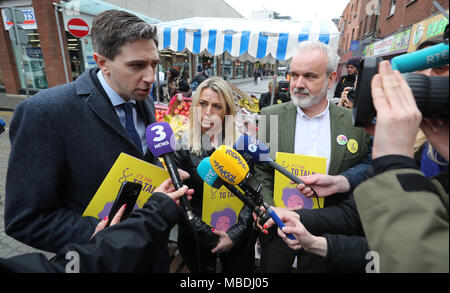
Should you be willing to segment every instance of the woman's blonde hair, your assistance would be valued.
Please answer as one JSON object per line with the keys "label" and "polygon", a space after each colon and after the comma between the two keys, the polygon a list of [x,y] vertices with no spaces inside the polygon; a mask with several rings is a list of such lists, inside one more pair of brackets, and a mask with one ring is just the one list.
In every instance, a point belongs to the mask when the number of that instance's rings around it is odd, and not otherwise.
{"label": "woman's blonde hair", "polygon": [[192,153],[199,155],[202,153],[202,138],[203,136],[201,128],[201,116],[199,112],[198,106],[203,91],[208,88],[217,93],[222,104],[226,107],[225,112],[225,119],[222,123],[222,131],[225,130],[225,135],[221,135],[220,139],[224,138],[223,143],[228,146],[233,146],[236,140],[236,132],[234,120],[235,120],[237,111],[235,102],[234,102],[232,90],[225,80],[219,77],[211,77],[200,84],[196,90],[192,100],[191,109],[189,116],[189,128],[184,139],[188,139],[187,144]]}
{"label": "woman's blonde hair", "polygon": [[[419,129],[414,146],[414,152],[416,152],[421,149],[421,148],[424,144],[428,142],[428,140],[424,133],[421,129]],[[440,161],[438,157],[437,158],[437,153],[434,149],[430,142],[428,148],[427,155],[431,160],[440,165],[447,165],[448,163],[444,161]]]}

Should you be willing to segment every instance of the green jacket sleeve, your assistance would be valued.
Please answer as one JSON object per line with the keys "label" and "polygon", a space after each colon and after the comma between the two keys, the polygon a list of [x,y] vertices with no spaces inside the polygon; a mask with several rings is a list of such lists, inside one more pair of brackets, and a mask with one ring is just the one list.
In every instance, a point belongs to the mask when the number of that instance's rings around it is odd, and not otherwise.
{"label": "green jacket sleeve", "polygon": [[356,202],[370,250],[378,253],[380,257],[380,272],[449,272],[449,219],[447,210],[448,206],[448,194],[438,182],[432,182],[419,171],[414,169],[397,169],[382,173],[364,182],[357,187],[354,192]]}

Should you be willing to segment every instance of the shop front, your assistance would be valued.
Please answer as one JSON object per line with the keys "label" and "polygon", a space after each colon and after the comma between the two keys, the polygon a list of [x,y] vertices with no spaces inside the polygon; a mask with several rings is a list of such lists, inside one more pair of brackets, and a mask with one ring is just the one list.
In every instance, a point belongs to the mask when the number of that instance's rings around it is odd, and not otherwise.
{"label": "shop front", "polygon": [[424,41],[431,38],[443,35],[445,28],[449,21],[446,17],[441,14],[433,16],[413,25],[412,30],[410,41],[409,40],[408,52],[412,52],[416,50],[417,46]]}
{"label": "shop front", "polygon": [[394,34],[387,37],[383,39],[366,46],[363,52],[364,56],[370,56],[381,57],[385,60],[389,60],[396,56],[403,54],[407,52],[411,34],[411,27],[399,33]]}
{"label": "shop front", "polygon": [[[33,90],[46,89],[48,85],[44,65],[44,61],[42,52],[40,39],[33,7],[8,7],[1,10],[4,27],[9,36],[17,70],[21,88]],[[0,84],[3,84],[3,78],[0,78]],[[13,24],[15,19],[16,25]]]}

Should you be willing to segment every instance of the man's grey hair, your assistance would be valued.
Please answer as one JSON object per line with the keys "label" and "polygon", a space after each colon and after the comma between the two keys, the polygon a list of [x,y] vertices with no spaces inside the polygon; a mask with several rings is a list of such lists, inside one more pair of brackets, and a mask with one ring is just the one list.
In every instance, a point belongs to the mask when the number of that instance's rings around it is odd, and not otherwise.
{"label": "man's grey hair", "polygon": [[304,41],[299,44],[297,49],[297,54],[302,51],[306,50],[315,49],[319,49],[324,52],[327,56],[328,60],[327,65],[327,73],[326,71],[327,76],[331,74],[333,72],[337,71],[338,64],[340,58],[337,53],[336,50],[322,42],[318,41]]}
{"label": "man's grey hair", "polygon": [[115,56],[120,53],[121,47],[128,43],[139,40],[153,40],[158,47],[158,42],[156,32],[156,27],[150,25],[140,18],[133,14],[124,11],[116,10],[107,10],[94,17],[91,33],[92,40],[94,51],[106,57],[111,60],[114,60]]}

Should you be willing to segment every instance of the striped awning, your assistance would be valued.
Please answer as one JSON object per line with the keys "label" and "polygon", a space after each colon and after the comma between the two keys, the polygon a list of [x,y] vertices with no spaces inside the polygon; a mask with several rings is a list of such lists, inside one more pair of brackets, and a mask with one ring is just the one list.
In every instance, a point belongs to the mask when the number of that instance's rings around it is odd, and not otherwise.
{"label": "striped awning", "polygon": [[276,20],[260,20],[237,18],[213,18],[197,17],[173,21],[156,23],[158,28],[159,50],[170,49],[179,53],[186,49],[195,54],[203,54],[217,56],[225,52],[241,60],[261,60],[273,58],[281,61],[290,59],[296,52],[297,47],[300,42],[308,40],[318,40],[337,48],[339,39],[339,32],[334,23],[330,21],[316,21]]}

